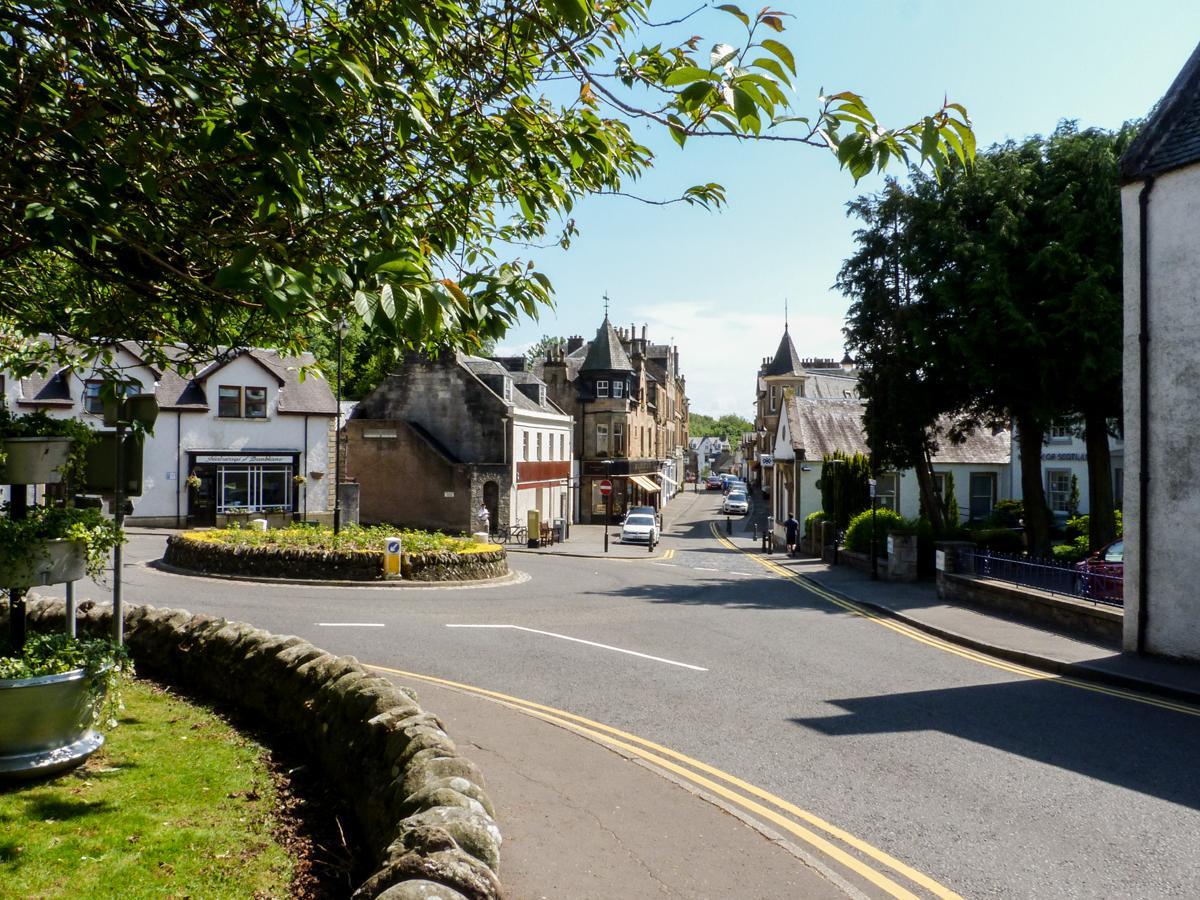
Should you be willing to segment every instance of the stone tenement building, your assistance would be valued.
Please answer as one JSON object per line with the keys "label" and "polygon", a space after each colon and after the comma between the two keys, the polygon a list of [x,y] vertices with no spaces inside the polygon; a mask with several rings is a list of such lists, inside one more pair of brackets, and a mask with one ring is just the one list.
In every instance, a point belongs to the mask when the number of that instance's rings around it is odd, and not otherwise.
{"label": "stone tenement building", "polygon": [[572,518],[570,487],[572,448],[572,420],[548,398],[546,386],[530,372],[510,370],[500,361],[448,351],[432,358],[411,353],[357,406],[347,424],[346,472],[361,485],[361,518],[364,523],[384,522],[457,532],[472,532],[480,526],[479,507],[488,507],[490,528],[526,524],[529,511],[536,509],[544,522]]}
{"label": "stone tenement building", "polygon": [[651,505],[659,508],[681,489],[688,453],[688,403],[677,347],[649,342],[646,328],[616,329],[606,316],[592,342],[574,335],[535,364],[534,371],[545,383],[553,402],[574,417],[579,520],[584,523],[603,522],[609,503],[599,490],[599,483],[607,477],[615,483],[611,499],[612,517],[618,520],[631,505]]}

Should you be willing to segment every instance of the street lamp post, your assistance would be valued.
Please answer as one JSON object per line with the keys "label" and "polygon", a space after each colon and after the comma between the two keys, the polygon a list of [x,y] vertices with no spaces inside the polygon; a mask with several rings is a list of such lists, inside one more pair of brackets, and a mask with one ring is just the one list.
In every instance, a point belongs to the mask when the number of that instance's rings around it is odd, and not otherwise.
{"label": "street lamp post", "polygon": [[335,444],[334,493],[333,529],[335,535],[340,533],[341,521],[341,505],[340,501],[342,424],[341,406],[342,392],[342,342],[348,328],[347,321],[344,316],[339,319],[336,334],[336,403],[337,407],[336,418]]}

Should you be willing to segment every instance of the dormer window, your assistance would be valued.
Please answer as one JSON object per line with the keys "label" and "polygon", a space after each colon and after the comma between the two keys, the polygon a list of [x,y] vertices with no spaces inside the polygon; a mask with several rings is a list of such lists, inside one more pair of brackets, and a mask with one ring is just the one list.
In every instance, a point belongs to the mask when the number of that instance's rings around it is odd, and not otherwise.
{"label": "dormer window", "polygon": [[236,418],[241,416],[241,408],[242,388],[237,386],[218,386],[218,416],[222,418]]}
{"label": "dormer window", "polygon": [[624,382],[618,380],[612,382],[612,394],[613,398],[622,398],[624,393]]}
{"label": "dormer window", "polygon": [[218,418],[267,418],[267,389],[263,387],[248,387],[221,385],[218,389]]}
{"label": "dormer window", "polygon": [[509,378],[505,377],[503,380],[503,385],[502,389],[503,399],[507,402],[512,402],[513,396],[513,381]]}
{"label": "dormer window", "polygon": [[539,406],[546,406],[546,388],[544,385],[539,387],[538,392],[538,400]]}
{"label": "dormer window", "polygon": [[244,413],[246,418],[267,418],[267,392],[265,387],[246,387],[244,395]]}
{"label": "dormer window", "polygon": [[596,380],[596,395],[597,399],[605,399],[609,397],[609,380]]}

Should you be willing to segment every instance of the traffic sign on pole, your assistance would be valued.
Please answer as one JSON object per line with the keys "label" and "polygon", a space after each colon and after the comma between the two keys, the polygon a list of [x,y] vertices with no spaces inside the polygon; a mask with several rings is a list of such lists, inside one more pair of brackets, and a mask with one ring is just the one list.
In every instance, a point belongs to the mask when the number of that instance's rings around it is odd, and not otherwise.
{"label": "traffic sign on pole", "polygon": [[602,496],[606,496],[610,495],[612,490],[612,482],[608,479],[604,479],[599,482],[599,490]]}

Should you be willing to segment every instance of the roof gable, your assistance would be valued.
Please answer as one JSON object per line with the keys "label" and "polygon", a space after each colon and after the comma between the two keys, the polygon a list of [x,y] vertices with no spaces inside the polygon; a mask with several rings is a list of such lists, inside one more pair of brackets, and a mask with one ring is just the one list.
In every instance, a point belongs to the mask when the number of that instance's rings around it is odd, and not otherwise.
{"label": "roof gable", "polygon": [[1151,113],[1121,160],[1121,176],[1124,181],[1134,181],[1192,164],[1200,161],[1200,45],[1198,45],[1168,90]]}

